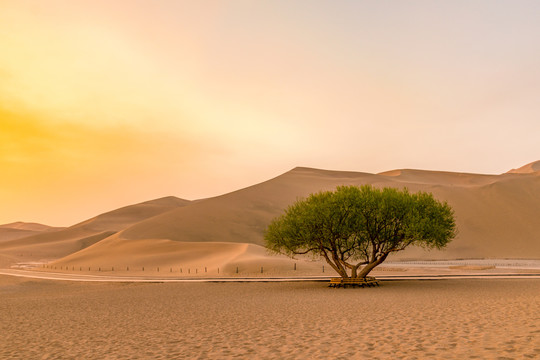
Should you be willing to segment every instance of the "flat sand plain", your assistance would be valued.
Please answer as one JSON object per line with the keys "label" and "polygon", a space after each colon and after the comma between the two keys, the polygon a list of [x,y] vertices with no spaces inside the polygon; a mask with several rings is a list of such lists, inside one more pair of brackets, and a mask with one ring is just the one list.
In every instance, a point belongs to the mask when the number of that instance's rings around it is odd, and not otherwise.
{"label": "flat sand plain", "polygon": [[0,276],[0,359],[203,359],[207,358],[354,359],[497,359],[540,358],[540,279],[502,279],[414,281],[383,281],[380,288],[352,289],[330,289],[322,282],[278,283],[88,283],[39,280]]}

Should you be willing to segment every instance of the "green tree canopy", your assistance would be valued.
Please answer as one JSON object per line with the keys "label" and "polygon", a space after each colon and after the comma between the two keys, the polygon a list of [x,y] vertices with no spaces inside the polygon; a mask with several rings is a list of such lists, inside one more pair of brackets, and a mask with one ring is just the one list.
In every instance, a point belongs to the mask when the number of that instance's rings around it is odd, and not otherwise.
{"label": "green tree canopy", "polygon": [[309,254],[324,258],[337,273],[344,278],[351,277],[366,277],[371,270],[383,262],[391,253],[403,250],[410,245],[440,249],[444,248],[455,236],[456,228],[453,211],[448,204],[437,201],[432,194],[423,192],[409,193],[407,189],[400,190],[392,188],[377,189],[369,185],[360,187],[352,186],[342,186],[333,191],[325,191],[310,195],[307,199],[299,200],[287,208],[285,213],[272,221],[265,232],[266,247],[273,252],[287,255],[291,257],[302,254]]}

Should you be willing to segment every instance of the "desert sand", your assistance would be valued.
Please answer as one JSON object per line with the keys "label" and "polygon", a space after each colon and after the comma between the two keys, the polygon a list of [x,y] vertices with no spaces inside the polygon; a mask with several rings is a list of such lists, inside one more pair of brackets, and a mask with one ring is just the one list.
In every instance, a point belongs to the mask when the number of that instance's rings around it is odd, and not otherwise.
{"label": "desert sand", "polygon": [[500,175],[467,174],[405,169],[376,174],[297,168],[261,184],[213,198],[190,201],[169,197],[116,209],[63,229],[16,223],[0,227],[0,267],[34,267],[34,274],[71,276],[140,277],[166,280],[209,277],[217,278],[333,276],[329,266],[308,257],[295,259],[269,255],[262,245],[265,225],[298,197],[344,185],[392,186],[432,192],[437,198],[448,201],[455,211],[460,234],[445,251],[408,250],[372,271],[380,279],[412,275],[484,275],[484,279],[417,280],[383,281],[377,289],[330,289],[325,282],[308,281],[286,282],[170,282],[152,283],[108,282],[85,282],[19,278],[0,274],[0,358],[31,359],[245,358],[466,359],[497,359],[540,358],[540,278],[495,279],[488,276],[512,273],[525,277],[539,273],[540,247],[540,174],[538,161]]}
{"label": "desert sand", "polygon": [[0,323],[0,358],[43,359],[134,359],[143,358],[166,359],[220,358],[391,359],[523,359],[540,357],[540,280],[448,280],[426,281],[383,281],[380,288],[358,289],[331,289],[319,282],[283,283],[156,283],[150,284],[61,282],[0,276],[0,309],[2,316]]}

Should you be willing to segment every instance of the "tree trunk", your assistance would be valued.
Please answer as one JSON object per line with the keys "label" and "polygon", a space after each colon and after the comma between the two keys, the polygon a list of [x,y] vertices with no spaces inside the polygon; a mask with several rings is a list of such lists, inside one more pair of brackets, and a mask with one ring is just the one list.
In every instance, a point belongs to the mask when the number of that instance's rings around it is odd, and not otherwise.
{"label": "tree trunk", "polygon": [[332,253],[332,257],[334,261],[335,267],[339,269],[337,271],[344,279],[349,277],[346,269],[340,261],[338,256],[334,253]]}
{"label": "tree trunk", "polygon": [[359,278],[365,278],[374,268],[382,263],[387,258],[388,254],[384,254],[379,258],[367,264],[363,267],[358,275]]}
{"label": "tree trunk", "polygon": [[357,276],[358,264],[357,266],[353,266],[351,272],[351,278],[355,278],[359,277]]}
{"label": "tree trunk", "polygon": [[343,278],[348,278],[348,275],[345,269],[341,266],[340,265],[342,264],[332,262],[332,261],[325,252],[322,252],[322,254],[328,264]]}

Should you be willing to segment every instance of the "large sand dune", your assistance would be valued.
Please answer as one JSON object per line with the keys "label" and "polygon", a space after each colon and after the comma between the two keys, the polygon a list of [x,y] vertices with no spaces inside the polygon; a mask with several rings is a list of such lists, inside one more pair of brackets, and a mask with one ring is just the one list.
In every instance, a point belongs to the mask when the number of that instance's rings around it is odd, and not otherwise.
{"label": "large sand dune", "polygon": [[406,187],[411,191],[429,191],[438,199],[447,201],[455,210],[459,234],[445,251],[426,251],[414,248],[396,255],[393,259],[527,258],[540,258],[540,181],[539,161],[501,175],[489,175],[403,169],[374,174],[354,172],[330,171],[307,168],[296,168],[269,181],[217,197],[190,202],[177,199],[157,200],[110,212],[64,230],[3,243],[24,245],[27,250],[40,248],[44,253],[50,250],[50,256],[67,256],[54,262],[59,266],[77,266],[96,265],[124,267],[131,266],[171,267],[180,265],[229,268],[239,263],[247,266],[251,258],[254,263],[268,265],[268,261],[285,262],[282,258],[271,258],[266,255],[262,246],[264,229],[271,220],[297,199],[317,191],[333,189],[337,186],[371,184],[377,187]]}

